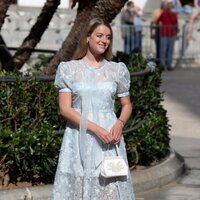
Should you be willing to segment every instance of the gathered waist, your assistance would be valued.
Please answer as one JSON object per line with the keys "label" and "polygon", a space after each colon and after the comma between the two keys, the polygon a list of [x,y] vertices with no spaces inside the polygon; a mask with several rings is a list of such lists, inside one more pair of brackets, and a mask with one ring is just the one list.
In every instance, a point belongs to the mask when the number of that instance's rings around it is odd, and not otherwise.
{"label": "gathered waist", "polygon": [[[103,113],[112,113],[115,111],[112,109],[104,108],[106,109],[99,109],[95,110],[96,111],[94,112]],[[74,107],[73,107],[76,111],[81,113],[82,111],[82,109]],[[84,111],[88,113],[93,113],[94,111],[94,110],[90,109]]]}

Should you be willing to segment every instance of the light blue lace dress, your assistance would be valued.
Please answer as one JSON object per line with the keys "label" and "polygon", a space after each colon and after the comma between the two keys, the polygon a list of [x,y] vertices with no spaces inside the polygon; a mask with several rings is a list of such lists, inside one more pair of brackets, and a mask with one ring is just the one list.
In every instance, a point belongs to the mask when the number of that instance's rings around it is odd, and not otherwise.
{"label": "light blue lace dress", "polygon": [[[110,178],[103,178],[100,174],[101,163],[105,155],[116,155],[116,148],[112,145],[108,146],[104,144],[92,133],[86,130],[87,120],[88,119],[98,124],[109,131],[117,119],[114,110],[115,96],[121,97],[129,95],[130,75],[124,63],[107,62],[109,61],[104,60],[96,67],[91,67],[82,59],[77,61],[73,60],[68,62],[61,62],[58,68],[55,79],[55,84],[59,91],[60,92],[72,92],[72,106],[76,111],[81,113],[81,121],[80,128],[69,123],[67,125],[64,135],[59,158],[54,184],[52,196],[52,200],[135,200],[130,174],[126,177]],[[124,140],[122,136],[119,146],[119,153],[125,160],[127,163],[127,158]]]}

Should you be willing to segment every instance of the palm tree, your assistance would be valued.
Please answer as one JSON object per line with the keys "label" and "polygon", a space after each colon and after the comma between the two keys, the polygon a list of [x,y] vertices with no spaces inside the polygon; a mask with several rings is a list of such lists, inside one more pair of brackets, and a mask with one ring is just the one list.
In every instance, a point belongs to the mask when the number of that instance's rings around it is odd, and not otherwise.
{"label": "palm tree", "polygon": [[[2,26],[7,15],[6,14],[10,4],[11,4],[11,1],[5,0],[0,0],[0,32],[2,27]],[[0,70],[2,70],[4,64],[2,63],[5,63],[1,60],[3,59],[1,56],[0,61]],[[4,43],[3,39],[2,38],[0,34],[0,44]]]}
{"label": "palm tree", "polygon": [[84,0],[72,0],[71,2],[72,8],[76,5],[77,1],[79,3],[76,18],[74,22],[74,24],[70,32],[63,43],[62,46],[47,66],[44,71],[44,73],[50,75],[55,73],[57,66],[61,60],[69,60],[73,55],[77,47],[79,40],[81,31],[83,30],[85,23],[86,23],[91,19],[95,17],[99,17],[104,19],[109,22],[111,22],[120,11],[122,7],[123,7],[127,0],[91,0],[90,1]]}
{"label": "palm tree", "polygon": [[29,35],[25,38],[23,42],[13,57],[11,62],[10,65],[11,70],[17,70],[21,68],[26,61],[30,58],[31,54],[36,46],[39,42],[43,34],[48,27],[49,24],[56,10],[60,3],[60,0],[46,0],[46,3],[45,3],[39,16],[38,17],[36,22],[31,29]]}
{"label": "palm tree", "polygon": [[6,15],[8,9],[10,4],[11,4],[11,1],[7,0],[0,0],[0,31],[1,29],[1,28],[4,22]]}

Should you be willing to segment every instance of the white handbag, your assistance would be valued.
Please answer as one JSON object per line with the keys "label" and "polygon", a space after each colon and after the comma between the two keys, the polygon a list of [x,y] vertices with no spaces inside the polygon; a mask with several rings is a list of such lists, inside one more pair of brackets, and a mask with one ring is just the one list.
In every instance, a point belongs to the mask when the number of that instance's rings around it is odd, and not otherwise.
{"label": "white handbag", "polygon": [[123,176],[127,176],[128,174],[128,167],[123,158],[119,156],[118,148],[116,144],[115,146],[117,151],[117,156],[106,156],[102,162],[101,167],[101,173],[100,171],[101,176],[102,176],[106,178],[116,177]]}

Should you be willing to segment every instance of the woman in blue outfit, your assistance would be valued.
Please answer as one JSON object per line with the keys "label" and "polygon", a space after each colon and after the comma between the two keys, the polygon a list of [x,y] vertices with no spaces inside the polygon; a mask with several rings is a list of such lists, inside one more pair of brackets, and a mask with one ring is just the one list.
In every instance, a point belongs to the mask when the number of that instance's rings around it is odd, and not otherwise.
{"label": "woman in blue outfit", "polygon": [[198,17],[199,15],[200,17],[200,0],[194,0],[194,8],[191,14],[190,13],[189,22],[189,26],[187,38],[188,40],[192,40],[193,39],[192,34],[193,28],[195,21]]}
{"label": "woman in blue outfit", "polygon": [[[60,114],[68,121],[65,131],[60,153],[54,184],[52,196],[52,200],[135,200],[130,172],[128,176],[111,178],[105,178],[100,175],[101,165],[105,155],[116,155],[116,150],[115,145],[118,145],[118,151],[128,165],[124,140],[122,134],[122,130],[131,115],[132,107],[129,95],[130,75],[124,63],[118,63],[110,61],[112,54],[112,47],[113,35],[112,30],[109,24],[100,19],[95,19],[91,20],[86,28],[83,32],[78,50],[75,53],[73,60],[66,62],[61,62],[58,67],[55,79],[55,84],[59,91],[59,104]],[[117,95],[121,104],[121,112],[118,119],[115,114],[114,109],[115,95]]]}

